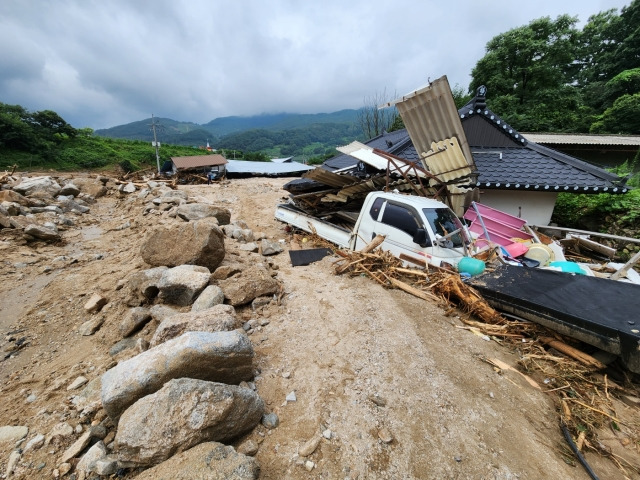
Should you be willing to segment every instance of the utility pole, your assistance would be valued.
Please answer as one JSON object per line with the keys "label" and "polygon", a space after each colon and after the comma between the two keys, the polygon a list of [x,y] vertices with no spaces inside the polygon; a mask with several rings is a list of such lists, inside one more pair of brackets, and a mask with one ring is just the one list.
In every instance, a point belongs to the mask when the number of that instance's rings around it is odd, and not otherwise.
{"label": "utility pole", "polygon": [[154,120],[153,113],[152,115],[152,120],[150,125],[153,132],[153,134],[154,140],[152,144],[155,148],[157,164],[158,174],[160,173],[160,167],[159,146],[160,146],[158,140],[157,142],[156,127],[158,125]]}

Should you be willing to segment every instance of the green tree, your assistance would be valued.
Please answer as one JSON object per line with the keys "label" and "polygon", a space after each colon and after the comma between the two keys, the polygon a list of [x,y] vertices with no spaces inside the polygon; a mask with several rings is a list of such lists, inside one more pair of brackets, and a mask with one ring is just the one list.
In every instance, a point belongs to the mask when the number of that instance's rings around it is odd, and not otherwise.
{"label": "green tree", "polygon": [[583,110],[583,102],[573,83],[580,66],[575,63],[579,45],[579,30],[575,27],[577,18],[562,14],[555,20],[545,17],[534,20],[527,25],[510,30],[491,39],[486,46],[486,54],[473,68],[470,91],[474,91],[481,85],[487,85],[489,106],[517,128],[533,131],[561,131],[585,129],[584,125],[577,124],[573,112]]}
{"label": "green tree", "polygon": [[626,94],[619,97],[614,101],[613,106],[607,109],[597,121],[592,124],[590,132],[595,133],[633,134],[635,135],[640,134],[640,117],[637,112],[640,112],[640,93],[630,95]]}

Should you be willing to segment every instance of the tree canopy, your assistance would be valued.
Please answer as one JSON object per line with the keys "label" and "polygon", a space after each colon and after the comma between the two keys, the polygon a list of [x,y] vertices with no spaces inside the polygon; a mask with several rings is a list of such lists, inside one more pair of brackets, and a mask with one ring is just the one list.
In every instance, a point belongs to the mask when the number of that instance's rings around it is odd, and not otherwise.
{"label": "tree canopy", "polygon": [[638,123],[630,114],[638,106],[636,95],[640,93],[640,28],[640,0],[633,0],[629,6],[623,8],[620,13],[613,9],[598,13],[590,17],[582,30],[577,28],[577,18],[566,15],[559,16],[554,20],[548,17],[533,20],[527,25],[510,30],[491,39],[486,46],[486,52],[473,69],[469,91],[473,92],[481,85],[488,87],[488,105],[517,128],[526,131],[619,133],[638,134],[640,130]]}

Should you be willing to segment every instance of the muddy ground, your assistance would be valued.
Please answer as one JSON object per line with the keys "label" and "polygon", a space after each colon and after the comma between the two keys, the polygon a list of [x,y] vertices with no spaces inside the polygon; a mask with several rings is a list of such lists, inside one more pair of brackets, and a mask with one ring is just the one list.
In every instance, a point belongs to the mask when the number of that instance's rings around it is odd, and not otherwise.
{"label": "muddy ground", "polygon": [[[285,291],[280,305],[272,305],[259,314],[248,309],[236,309],[243,319],[257,318],[266,324],[250,336],[256,351],[257,391],[281,422],[273,431],[260,426],[235,444],[251,439],[260,445],[257,455],[263,479],[585,479],[589,477],[570,452],[560,429],[554,397],[533,388],[515,371],[497,371],[482,358],[498,359],[516,368],[518,357],[513,349],[464,330],[456,312],[450,313],[447,305],[421,300],[401,291],[386,289],[366,277],[334,276],[335,256],[307,266],[293,267],[286,251],[272,258]],[[147,228],[161,217],[142,216],[143,204],[114,192],[98,200],[76,225],[63,232],[64,241],[55,245],[22,242],[15,233],[0,229],[0,342],[4,360],[0,362],[0,425],[28,425],[27,441],[38,433],[47,434],[60,421],[87,425],[92,419],[80,419],[68,400],[74,393],[65,389],[79,374],[93,380],[114,364],[108,349],[122,338],[117,330],[127,309],[117,283],[132,271],[147,269],[138,252]],[[242,219],[255,231],[265,232],[269,239],[287,241],[291,238],[273,215],[275,205],[287,195],[281,188],[287,179],[251,178],[210,185],[178,187],[231,209],[233,220]],[[17,478],[51,478],[61,452],[74,438],[63,444],[46,446],[23,455],[16,473]],[[79,335],[77,328],[90,317],[82,307],[94,292],[110,299],[101,313],[106,321],[92,337]],[[625,478],[612,461],[588,451],[587,459],[601,479]],[[226,239],[227,255],[260,262],[260,254],[242,251],[234,240]],[[312,456],[302,459],[296,452],[307,440],[321,433],[325,436]],[[0,445],[0,473],[4,472],[12,445]],[[138,335],[149,337],[155,327],[152,323]],[[26,346],[13,352],[18,337]],[[296,402],[284,401],[289,393],[295,392]],[[632,442],[629,454],[638,459]],[[628,478],[640,478],[628,469]],[[535,378],[544,387],[545,377]],[[120,472],[132,479],[134,472]]]}

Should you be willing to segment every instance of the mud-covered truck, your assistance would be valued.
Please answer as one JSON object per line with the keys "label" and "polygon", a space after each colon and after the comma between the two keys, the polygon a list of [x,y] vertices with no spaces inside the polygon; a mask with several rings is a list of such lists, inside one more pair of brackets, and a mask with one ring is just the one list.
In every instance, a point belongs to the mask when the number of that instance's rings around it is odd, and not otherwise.
{"label": "mud-covered truck", "polygon": [[437,266],[451,265],[455,267],[466,254],[467,238],[467,231],[451,209],[440,201],[412,195],[381,192],[372,192],[367,195],[360,212],[345,212],[317,217],[307,213],[290,204],[281,204],[276,207],[275,218],[299,229],[310,233],[314,233],[340,247],[358,251],[365,247],[378,235],[386,237],[380,246],[408,264],[425,267],[425,263]]}

